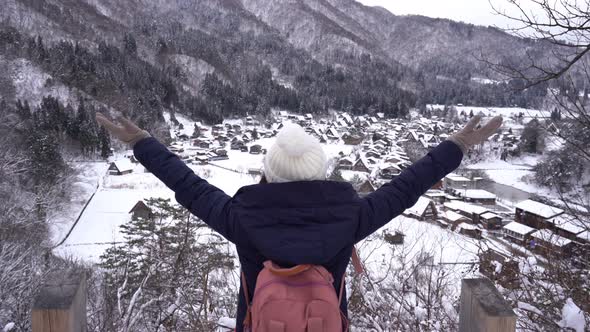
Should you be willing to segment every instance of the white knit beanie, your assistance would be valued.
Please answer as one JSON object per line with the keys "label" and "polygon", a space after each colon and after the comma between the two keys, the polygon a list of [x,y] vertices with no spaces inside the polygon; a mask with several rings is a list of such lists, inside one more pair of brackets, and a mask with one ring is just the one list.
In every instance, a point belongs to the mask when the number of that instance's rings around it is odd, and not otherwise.
{"label": "white knit beanie", "polygon": [[284,126],[277,136],[276,141],[268,151],[264,160],[264,173],[266,178],[269,183],[281,183],[295,181],[326,180],[327,159],[322,147],[316,138],[307,134],[301,126],[290,123]]}

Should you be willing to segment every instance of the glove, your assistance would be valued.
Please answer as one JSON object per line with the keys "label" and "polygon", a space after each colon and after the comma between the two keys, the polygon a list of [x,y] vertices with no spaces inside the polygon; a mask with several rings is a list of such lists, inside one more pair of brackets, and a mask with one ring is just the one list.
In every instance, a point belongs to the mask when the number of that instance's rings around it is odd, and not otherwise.
{"label": "glove", "polygon": [[481,116],[477,115],[472,118],[463,129],[451,136],[448,140],[458,145],[464,155],[473,146],[484,142],[501,126],[503,119],[500,115],[493,118],[487,123],[479,129],[475,129],[477,125],[481,120]]}
{"label": "glove", "polygon": [[132,148],[138,142],[143,139],[151,136],[147,131],[143,130],[138,127],[132,122],[124,117],[120,117],[119,122],[123,125],[121,126],[117,125],[109,120],[102,113],[96,113],[96,121],[115,137],[119,140],[127,144]]}

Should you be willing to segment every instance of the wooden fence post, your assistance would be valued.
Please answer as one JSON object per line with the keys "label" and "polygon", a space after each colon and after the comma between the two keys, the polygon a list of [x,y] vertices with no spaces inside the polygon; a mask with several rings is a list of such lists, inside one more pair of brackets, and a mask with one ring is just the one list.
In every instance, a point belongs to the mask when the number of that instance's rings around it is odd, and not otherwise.
{"label": "wooden fence post", "polygon": [[32,332],[86,332],[86,279],[84,271],[71,271],[61,271],[48,274],[35,299],[32,314]]}
{"label": "wooden fence post", "polygon": [[502,296],[491,281],[485,277],[478,279],[463,279],[461,288],[459,332],[515,332],[516,328],[516,315],[507,301]]}

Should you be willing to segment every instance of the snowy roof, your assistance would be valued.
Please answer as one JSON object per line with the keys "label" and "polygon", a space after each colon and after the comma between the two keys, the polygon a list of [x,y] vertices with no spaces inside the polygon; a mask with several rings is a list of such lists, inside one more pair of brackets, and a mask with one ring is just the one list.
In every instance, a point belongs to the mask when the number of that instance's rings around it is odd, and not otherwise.
{"label": "snowy roof", "polygon": [[516,205],[516,208],[542,217],[547,219],[563,213],[564,211],[558,208],[554,207],[538,202],[531,200],[527,200],[521,202]]}
{"label": "snowy roof", "polygon": [[590,227],[590,224],[586,224],[584,221],[580,220],[573,216],[569,214],[561,214],[549,220],[549,222],[554,224],[558,228],[562,229],[571,233],[576,234],[582,233]]}
{"label": "snowy roof", "polygon": [[432,202],[430,199],[421,196],[418,200],[415,205],[408,209],[406,211],[407,214],[418,216],[422,216],[426,210],[427,208]]}
{"label": "snowy roof", "polygon": [[344,157],[339,160],[339,163],[346,162],[352,164],[354,163],[354,160],[350,157],[346,156],[348,157]]}
{"label": "snowy roof", "polygon": [[464,196],[464,197],[474,199],[495,199],[496,195],[492,193],[485,190],[479,189],[469,189],[465,190],[462,190],[458,192]]}
{"label": "snowy roof", "polygon": [[129,159],[120,159],[113,162],[113,163],[119,172],[121,172],[128,171],[133,169],[133,165]]}
{"label": "snowy roof", "polygon": [[481,217],[485,219],[500,218],[501,218],[501,217],[491,212],[488,212],[481,215]]}
{"label": "snowy roof", "polygon": [[457,182],[470,182],[471,180],[465,177],[458,175],[454,173],[450,173],[444,178]]}
{"label": "snowy roof", "polygon": [[463,229],[471,230],[475,230],[480,229],[475,225],[468,224],[466,223],[461,223],[459,227]]}
{"label": "snowy roof", "polygon": [[443,191],[439,190],[435,190],[431,189],[427,191],[425,195],[429,196],[430,197],[445,197],[446,194]]}
{"label": "snowy roof", "polygon": [[334,128],[329,128],[327,132],[327,134],[329,134],[335,137],[339,137],[339,135],[336,129]]}
{"label": "snowy roof", "polygon": [[542,241],[550,243],[553,245],[558,247],[562,247],[567,245],[571,243],[572,241],[564,237],[558,236],[560,235],[555,234],[549,230],[545,229],[541,230],[539,230],[531,234],[531,236],[537,239],[544,240]]}
{"label": "snowy roof", "polygon": [[451,210],[447,210],[449,211],[445,211],[441,212],[441,215],[445,217],[446,219],[450,221],[455,222],[462,219],[467,219],[466,217],[455,212]]}
{"label": "snowy roof", "polygon": [[489,211],[487,208],[480,206],[467,203],[458,201],[451,201],[453,202],[448,202],[444,203],[444,206],[450,209],[454,210],[463,211],[463,212],[475,214],[480,215]]}
{"label": "snowy roof", "polygon": [[576,237],[583,240],[588,241],[590,242],[590,231],[587,231],[583,232],[577,235]]}
{"label": "snowy roof", "polygon": [[535,229],[526,225],[516,222],[511,222],[506,225],[503,228],[516,233],[518,234],[525,235],[531,233],[535,231]]}

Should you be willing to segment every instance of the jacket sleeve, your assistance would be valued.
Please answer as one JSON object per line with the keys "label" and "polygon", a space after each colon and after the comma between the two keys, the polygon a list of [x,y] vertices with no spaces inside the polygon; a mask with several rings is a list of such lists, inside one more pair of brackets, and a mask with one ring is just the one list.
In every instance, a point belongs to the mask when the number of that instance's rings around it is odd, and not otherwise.
{"label": "jacket sleeve", "polygon": [[230,241],[234,243],[234,225],[231,212],[232,198],[219,189],[198,176],[183,162],[173,153],[153,137],[148,137],[138,142],[134,147],[134,154],[138,161],[175,193],[176,200],[193,214],[201,219],[213,229]]}
{"label": "jacket sleeve", "polygon": [[445,176],[454,170],[460,165],[463,155],[460,149],[454,142],[444,141],[431,151],[424,157],[406,169],[391,181],[361,200],[363,215],[355,236],[355,241],[358,242],[379,229],[408,208],[412,207],[422,195]]}

